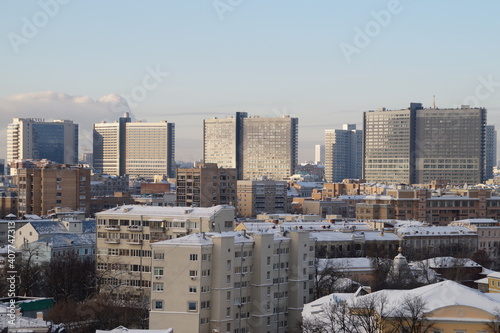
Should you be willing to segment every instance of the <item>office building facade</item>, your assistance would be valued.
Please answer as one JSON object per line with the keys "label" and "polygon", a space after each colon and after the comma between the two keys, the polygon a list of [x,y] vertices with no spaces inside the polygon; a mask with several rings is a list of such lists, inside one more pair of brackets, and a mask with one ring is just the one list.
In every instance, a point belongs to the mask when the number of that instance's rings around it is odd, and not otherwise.
{"label": "office building facade", "polygon": [[352,124],[344,124],[342,129],[325,130],[325,177],[326,181],[331,183],[336,182],[341,182],[345,179],[360,179],[362,175],[362,158],[363,134],[362,130],[356,130],[356,125]]}
{"label": "office building facade", "polygon": [[287,191],[287,181],[259,180],[239,180],[237,183],[237,207],[238,217],[243,217],[247,218],[254,217],[258,214],[264,213],[281,214],[288,212]]}
{"label": "office building facade", "polygon": [[49,122],[36,118],[14,118],[12,123],[8,125],[7,134],[7,163],[9,164],[15,160],[30,159],[46,159],[63,164],[78,164],[78,125],[69,120],[56,120]]}
{"label": "office building facade", "polygon": [[410,108],[403,110],[381,110],[364,112],[364,155],[363,176],[369,182],[416,184],[430,183],[435,180],[446,180],[451,184],[476,184],[482,182],[484,175],[486,110],[482,108],[471,108],[465,105],[458,109],[424,109],[420,103],[411,103]]}
{"label": "office building facade", "polygon": [[94,124],[94,141],[93,146],[94,168],[103,173],[113,175],[131,175],[143,177],[152,180],[155,175],[165,175],[172,178],[175,173],[175,124],[164,121],[156,123],[132,122],[126,113],[119,121],[112,123],[104,123]]}
{"label": "office building facade", "polygon": [[236,205],[236,196],[237,174],[236,168],[219,168],[216,163],[201,163],[193,168],[181,168],[177,169],[177,179],[176,186],[177,206],[188,207],[209,207],[223,204]]}
{"label": "office building facade", "polygon": [[252,180],[264,177],[275,180],[281,180],[294,174],[298,158],[298,119],[287,116],[280,118],[247,117],[246,113],[238,112],[235,118],[219,119],[209,119],[204,121],[204,150],[203,154],[205,163],[217,163],[222,167],[236,167],[238,171],[238,179]]}
{"label": "office building facade", "polygon": [[317,165],[324,165],[325,161],[325,145],[315,145],[315,156],[314,163]]}

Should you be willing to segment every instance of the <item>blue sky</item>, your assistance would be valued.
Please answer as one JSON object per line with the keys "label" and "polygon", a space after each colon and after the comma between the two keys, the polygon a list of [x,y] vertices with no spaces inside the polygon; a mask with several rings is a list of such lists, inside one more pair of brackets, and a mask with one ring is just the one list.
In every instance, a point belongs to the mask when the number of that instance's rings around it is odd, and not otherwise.
{"label": "blue sky", "polygon": [[[99,112],[81,111],[82,100],[59,101],[44,100],[44,108],[31,101],[32,93],[52,91],[73,96],[85,96],[94,101],[109,94],[126,96],[135,118],[150,121],[166,120],[176,123],[177,159],[194,160],[201,157],[202,118],[221,117],[245,110],[252,115],[277,116],[288,114],[299,117],[300,160],[312,159],[314,144],[323,143],[324,129],[337,128],[344,122],[362,124],[362,111],[384,107],[392,109],[406,108],[410,102],[420,102],[429,107],[435,94],[437,107],[454,107],[466,103],[488,108],[489,123],[500,126],[500,72],[498,66],[500,55],[498,12],[500,5],[497,1],[296,1],[229,0],[175,1],[39,1],[3,1],[0,6],[0,111],[4,118],[0,123],[0,135],[5,135],[5,127],[13,115],[51,118],[51,104],[66,111],[64,117],[79,122],[82,132],[90,131],[92,123],[102,120]],[[144,91],[144,78],[149,85],[145,95],[133,98],[133,92]],[[158,81],[146,76],[157,70],[163,73]],[[346,58],[341,47],[357,49]],[[35,25],[36,32],[26,30],[29,24]]]}

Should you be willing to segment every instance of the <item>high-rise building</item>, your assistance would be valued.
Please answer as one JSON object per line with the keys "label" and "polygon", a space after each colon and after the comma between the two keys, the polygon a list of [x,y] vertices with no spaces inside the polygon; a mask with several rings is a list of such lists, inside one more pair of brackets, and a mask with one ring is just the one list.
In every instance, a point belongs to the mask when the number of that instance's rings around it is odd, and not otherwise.
{"label": "high-rise building", "polygon": [[298,159],[298,118],[293,118],[289,116],[285,116],[281,118],[263,118],[257,117],[245,118],[243,124],[243,174],[242,178],[246,180],[255,180],[264,177],[273,180],[281,180],[294,174]]}
{"label": "high-rise building", "polygon": [[485,142],[485,173],[484,180],[492,179],[494,176],[493,169],[496,165],[497,147],[497,133],[494,125],[486,125]]}
{"label": "high-rise building", "polygon": [[[199,232],[221,232],[234,230],[235,209],[231,206],[217,206],[205,208],[142,206],[144,205],[123,205],[96,214],[97,224],[97,269],[103,280],[102,290],[114,297],[134,299],[149,299],[153,282],[157,282],[153,275],[158,275],[156,268],[160,260],[172,254],[152,255],[150,244],[156,242],[176,238]],[[171,268],[175,270],[181,269],[179,267]]]}
{"label": "high-rise building", "polygon": [[315,145],[315,156],[314,163],[317,164],[324,165],[325,161],[325,145]]}
{"label": "high-rise building", "polygon": [[156,123],[132,122],[126,113],[118,122],[94,124],[94,141],[93,148],[94,168],[106,174],[117,175],[135,175],[152,180],[155,175],[166,175],[173,178],[175,172],[175,125],[165,121]]}
{"label": "high-rise building", "polygon": [[69,120],[56,120],[49,122],[36,118],[14,118],[12,123],[8,125],[7,136],[7,163],[10,164],[13,160],[32,159],[46,159],[63,164],[78,164],[78,125]]}
{"label": "high-rise building", "polygon": [[19,203],[18,212],[21,216],[26,214],[47,215],[52,210],[57,207],[65,207],[75,211],[85,211],[87,217],[90,213],[90,169],[56,164],[49,164],[43,167],[17,169],[17,176]]}
{"label": "high-rise building", "polygon": [[236,167],[238,171],[238,179],[260,179],[265,176],[269,179],[279,180],[293,175],[298,159],[298,119],[287,116],[280,118],[266,118],[254,117],[248,118],[246,113],[237,113],[235,118],[221,119],[210,119],[204,121],[204,150],[203,154],[205,163],[217,163],[222,167]]}
{"label": "high-rise building", "polygon": [[238,169],[238,180],[241,176],[242,156],[242,127],[243,119],[248,117],[247,112],[236,112],[236,117],[204,119],[203,124],[203,159],[204,163],[217,163],[218,166],[224,168],[234,168]]}
{"label": "high-rise building", "polygon": [[237,173],[236,168],[224,168],[220,167],[215,163],[201,163],[193,168],[181,168],[177,169],[177,179],[176,186],[177,206],[188,207],[210,207],[216,205],[227,204],[232,205],[236,205],[236,195]]}
{"label": "high-rise building", "polygon": [[247,218],[254,217],[258,214],[265,213],[287,213],[287,181],[261,180],[241,180],[237,182],[237,208],[238,216]]}
{"label": "high-rise building", "polygon": [[104,122],[93,125],[93,165],[96,170],[101,172],[101,173],[113,175],[125,175],[125,135],[126,131],[125,127],[127,123],[131,122],[130,116],[126,112],[123,117],[120,117],[118,121],[111,123]]}
{"label": "high-rise building", "polygon": [[203,333],[220,332],[297,332],[303,307],[313,296],[314,252],[314,242],[307,231],[294,230],[272,233],[261,232],[255,233],[248,233],[244,231],[238,232],[192,234],[188,236],[152,244],[153,265],[150,319],[150,329],[170,327],[176,332],[199,332]]}
{"label": "high-rise building", "polygon": [[486,110],[482,108],[471,108],[467,105],[457,109],[440,109],[436,108],[424,109],[420,103],[412,103],[409,109],[390,111],[383,109],[364,113],[364,178],[369,182],[420,184],[430,183],[435,180],[446,180],[453,184],[475,184],[483,181],[484,171]]}
{"label": "high-rise building", "polygon": [[352,124],[344,124],[342,129],[325,130],[325,178],[327,182],[341,182],[345,179],[360,179],[362,175],[362,157],[363,135],[362,130],[356,130],[356,125]]}

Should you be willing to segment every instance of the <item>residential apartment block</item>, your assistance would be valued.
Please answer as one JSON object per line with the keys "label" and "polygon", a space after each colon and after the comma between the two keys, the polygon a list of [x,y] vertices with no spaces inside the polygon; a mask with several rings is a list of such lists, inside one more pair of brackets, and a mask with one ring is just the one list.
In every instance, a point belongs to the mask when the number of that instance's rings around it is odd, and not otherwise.
{"label": "residential apartment block", "polygon": [[481,183],[484,178],[485,140],[486,112],[485,108],[471,108],[465,105],[458,109],[440,109],[436,108],[424,109],[420,103],[411,103],[410,108],[403,110],[389,110],[381,109],[364,113],[364,157],[363,178],[370,182],[416,184],[429,183],[437,179],[446,180],[452,184],[474,184]]}
{"label": "residential apartment block", "polygon": [[155,175],[165,175],[172,178],[175,173],[175,124],[164,121],[156,123],[138,122],[132,122],[127,113],[119,121],[112,123],[102,123],[94,124],[93,134],[94,138],[93,148],[94,168],[106,174],[115,175],[134,175],[153,180]]}
{"label": "residential apartment block", "polygon": [[181,237],[191,234],[201,232],[229,231],[234,229],[235,208],[231,206],[216,206],[208,208],[168,207],[129,205],[125,205],[101,212],[96,214],[97,224],[97,271],[103,275],[104,289],[114,297],[120,297],[135,300],[148,299],[153,280],[152,269],[154,258],[151,251],[151,243]]}
{"label": "residential apartment block", "polygon": [[44,167],[35,168],[17,169],[18,199],[18,214],[23,215],[27,214],[46,215],[52,210],[57,207],[66,207],[72,210],[79,211],[85,211],[88,217],[90,213],[90,193],[91,189],[90,176],[90,169],[74,166],[55,164],[49,164]]}
{"label": "residential apartment block", "polygon": [[177,181],[176,185],[177,205],[188,207],[209,207],[223,204],[236,205],[237,168],[224,168],[220,167],[215,163],[201,163],[193,168],[181,168],[177,169]]}
{"label": "residential apartment block", "polygon": [[327,182],[340,182],[346,179],[360,179],[362,176],[363,130],[356,130],[356,125],[352,124],[344,124],[342,129],[337,129],[325,130],[325,144],[324,148],[325,156],[325,178]]}
{"label": "residential apartment block", "polygon": [[497,156],[497,132],[494,125],[487,125],[485,129],[485,165],[484,170],[485,174],[484,179],[487,180],[494,178],[493,169],[497,164],[496,158]]}
{"label": "residential apartment block", "polygon": [[313,299],[314,242],[307,231],[293,231],[282,233],[248,233],[242,232],[192,234],[188,236],[152,244],[153,258],[153,286],[151,296],[150,328],[155,329],[170,327],[179,332],[293,332],[297,330],[304,304]]}
{"label": "residential apartment block", "polygon": [[63,164],[78,164],[78,125],[69,120],[56,120],[48,122],[38,118],[14,118],[12,123],[8,125],[7,134],[7,163],[9,164],[15,160],[30,159],[46,159]]}
{"label": "residential apartment block", "polygon": [[205,163],[217,163],[222,167],[238,168],[238,179],[252,180],[264,177],[275,180],[281,180],[294,174],[298,156],[298,119],[287,116],[280,118],[271,118],[249,117],[243,112],[238,112],[234,118],[220,119],[209,119],[204,121],[204,146],[203,159]]}
{"label": "residential apartment block", "polygon": [[260,180],[239,180],[237,183],[237,201],[238,217],[254,217],[258,214],[264,213],[268,213],[272,214],[277,213],[285,213],[288,211],[287,194],[287,181]]}

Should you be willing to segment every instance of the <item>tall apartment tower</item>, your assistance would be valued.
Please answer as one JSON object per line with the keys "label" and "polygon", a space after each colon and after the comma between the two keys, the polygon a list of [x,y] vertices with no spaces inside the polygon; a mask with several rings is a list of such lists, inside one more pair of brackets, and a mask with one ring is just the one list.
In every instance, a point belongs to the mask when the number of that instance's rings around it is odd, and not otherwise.
{"label": "tall apartment tower", "polygon": [[236,196],[237,174],[236,168],[219,168],[216,163],[202,163],[193,168],[178,168],[176,176],[177,180],[176,185],[176,192],[177,206],[186,207],[209,207],[223,204],[236,205]]}
{"label": "tall apartment tower", "polygon": [[493,169],[496,165],[497,147],[497,133],[494,125],[486,125],[485,142],[485,175],[484,180],[490,179],[494,177],[493,173]]}
{"label": "tall apartment tower", "polygon": [[242,154],[242,128],[243,119],[248,117],[247,112],[236,112],[236,116],[220,119],[216,118],[208,119],[204,119],[203,124],[203,159],[204,163],[217,163],[218,166],[224,168],[236,168],[238,171],[238,178],[241,178]]}
{"label": "tall apartment tower", "polygon": [[236,113],[236,118],[216,119],[209,119],[204,121],[204,150],[203,154],[205,163],[217,163],[222,167],[236,167],[238,171],[238,179],[260,179],[265,176],[269,179],[280,180],[293,174],[298,161],[298,119],[287,116],[280,118],[266,118],[254,117],[248,118],[246,113]]}
{"label": "tall apartment tower", "polygon": [[126,113],[118,122],[94,124],[94,168],[106,174],[117,175],[135,175],[149,179],[153,179],[155,175],[166,175],[172,178],[175,174],[175,124],[164,121],[155,123],[139,122],[132,122]]}
{"label": "tall apartment tower", "polygon": [[388,111],[384,109],[364,113],[364,177],[368,182],[399,183],[411,184],[416,183],[429,183],[434,180],[446,180],[453,184],[475,184],[483,181],[484,171],[486,110],[482,108],[471,108],[465,105],[458,109],[440,109],[434,108],[424,109],[420,103],[411,103],[410,108],[403,110],[394,110]]}
{"label": "tall apartment tower", "polygon": [[345,179],[360,179],[362,175],[362,158],[363,130],[356,130],[356,125],[352,124],[344,124],[342,129],[325,130],[325,177],[326,181],[331,183],[336,182],[341,182]]}
{"label": "tall apartment tower", "polygon": [[[231,206],[216,206],[207,208],[169,207],[134,205],[123,205],[115,208],[96,213],[97,227],[97,251],[96,262],[97,270],[103,278],[102,290],[117,298],[128,298],[132,300],[149,300],[151,289],[159,287],[153,282],[159,282],[152,276],[160,274],[157,268],[159,262],[173,254],[160,255],[151,253],[151,245],[156,242],[173,239],[200,232],[217,232],[232,231],[234,227],[235,208]],[[174,268],[166,267],[165,271],[175,270],[180,273],[183,269],[179,266]]]}
{"label": "tall apartment tower", "polygon": [[7,163],[10,164],[13,160],[22,159],[46,159],[63,164],[78,164],[78,125],[69,120],[56,120],[49,122],[36,118],[14,118],[12,123],[8,125],[7,136]]}
{"label": "tall apartment tower", "polygon": [[324,165],[325,161],[325,145],[315,145],[315,156],[314,163],[318,165]]}
{"label": "tall apartment tower", "polygon": [[303,305],[313,298],[314,242],[307,231],[294,230],[277,233],[254,233],[238,232],[193,234],[188,236],[152,244],[153,257],[158,259],[153,261],[154,270],[152,282],[150,321],[150,329],[158,329],[170,327],[176,332],[198,332],[202,333],[221,332],[297,332]]}

